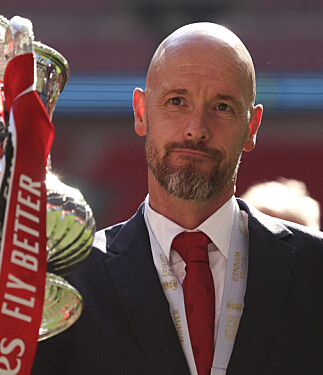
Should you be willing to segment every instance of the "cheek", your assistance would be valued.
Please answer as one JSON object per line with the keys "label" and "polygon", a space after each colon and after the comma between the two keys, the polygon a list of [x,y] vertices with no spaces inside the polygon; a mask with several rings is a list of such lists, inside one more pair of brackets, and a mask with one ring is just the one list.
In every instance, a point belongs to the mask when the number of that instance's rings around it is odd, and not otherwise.
{"label": "cheek", "polygon": [[169,143],[182,141],[180,125],[177,121],[172,121],[165,119],[157,118],[153,118],[155,119],[149,117],[149,134],[152,140],[158,147],[162,148]]}
{"label": "cheek", "polygon": [[165,142],[161,139],[160,135],[150,131],[147,135],[146,140],[146,152],[151,156],[154,158],[160,159],[164,155],[165,151]]}
{"label": "cheek", "polygon": [[240,136],[239,139],[235,142],[235,146],[232,150],[232,158],[237,159],[241,154],[243,150],[244,145],[246,140],[246,136],[244,135]]}
{"label": "cheek", "polygon": [[231,131],[228,129],[219,133],[215,133],[213,137],[214,141],[214,147],[224,151],[227,159],[232,160],[236,160],[240,155],[243,149],[247,134],[244,131],[243,133],[234,131],[233,126]]}
{"label": "cheek", "polygon": [[148,109],[148,117],[149,121],[156,130],[162,134],[175,134],[181,130],[181,127],[185,126],[185,124],[188,120],[187,116],[182,112],[184,112],[181,108],[177,108],[170,110],[167,106],[163,105],[151,105]]}

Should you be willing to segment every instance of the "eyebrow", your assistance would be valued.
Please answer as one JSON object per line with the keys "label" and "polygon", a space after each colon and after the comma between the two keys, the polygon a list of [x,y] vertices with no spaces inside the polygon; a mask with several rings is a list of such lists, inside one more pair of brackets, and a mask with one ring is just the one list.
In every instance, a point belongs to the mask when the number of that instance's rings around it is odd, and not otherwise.
{"label": "eyebrow", "polygon": [[189,91],[187,89],[183,89],[179,88],[177,89],[173,89],[167,90],[162,93],[162,96],[167,96],[171,94],[184,95],[188,93]]}
{"label": "eyebrow", "polygon": [[240,101],[234,96],[226,94],[218,94],[214,96],[213,99],[220,100],[230,101],[234,103],[239,106],[240,105],[241,105]]}

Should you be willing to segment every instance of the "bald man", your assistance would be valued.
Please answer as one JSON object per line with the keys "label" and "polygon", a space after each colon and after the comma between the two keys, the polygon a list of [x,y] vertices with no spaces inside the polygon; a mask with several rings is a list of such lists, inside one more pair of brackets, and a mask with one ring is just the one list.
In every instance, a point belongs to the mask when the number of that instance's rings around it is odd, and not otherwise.
{"label": "bald man", "polygon": [[148,71],[145,91],[135,88],[133,99],[136,133],[146,138],[146,156],[148,167],[148,195],[134,216],[128,221],[98,232],[91,255],[68,279],[84,296],[84,311],[78,322],[63,333],[39,344],[33,374],[190,375],[262,375],[323,374],[321,354],[322,318],[322,233],[264,215],[234,196],[238,167],[242,153],[253,150],[262,115],[262,105],[254,105],[256,90],[255,73],[251,57],[242,42],[228,29],[212,23],[199,23],[182,27],[162,42],[153,57]]}

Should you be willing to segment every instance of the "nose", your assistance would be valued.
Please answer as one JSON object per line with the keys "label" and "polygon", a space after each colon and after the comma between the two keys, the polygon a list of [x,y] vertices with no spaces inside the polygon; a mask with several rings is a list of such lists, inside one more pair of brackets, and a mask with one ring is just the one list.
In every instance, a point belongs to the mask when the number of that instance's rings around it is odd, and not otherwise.
{"label": "nose", "polygon": [[203,110],[195,110],[195,111],[191,113],[188,119],[185,130],[185,137],[187,140],[198,141],[205,141],[209,140],[210,136],[209,130],[205,120],[205,115]]}

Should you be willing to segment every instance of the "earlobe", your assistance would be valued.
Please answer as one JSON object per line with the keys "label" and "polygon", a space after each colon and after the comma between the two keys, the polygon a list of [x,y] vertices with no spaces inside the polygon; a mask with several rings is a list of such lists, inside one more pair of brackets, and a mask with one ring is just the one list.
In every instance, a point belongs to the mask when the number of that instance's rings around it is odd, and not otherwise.
{"label": "earlobe", "polygon": [[252,150],[255,147],[256,141],[257,132],[261,123],[262,115],[263,111],[263,107],[260,103],[259,105],[255,106],[253,110],[253,115],[249,124],[249,128],[250,132],[249,135],[246,140],[243,149],[244,151],[248,152]]}
{"label": "earlobe", "polygon": [[146,108],[145,103],[145,93],[142,89],[138,88],[137,87],[134,91],[133,96],[133,105],[134,115],[135,131],[138,135],[143,136],[145,136],[147,132],[146,122],[145,117],[145,112]]}

